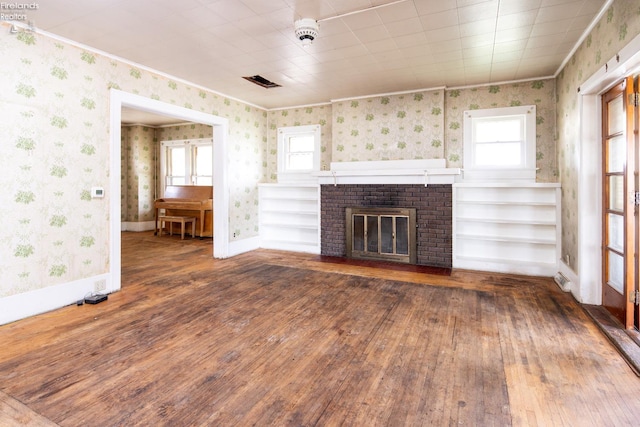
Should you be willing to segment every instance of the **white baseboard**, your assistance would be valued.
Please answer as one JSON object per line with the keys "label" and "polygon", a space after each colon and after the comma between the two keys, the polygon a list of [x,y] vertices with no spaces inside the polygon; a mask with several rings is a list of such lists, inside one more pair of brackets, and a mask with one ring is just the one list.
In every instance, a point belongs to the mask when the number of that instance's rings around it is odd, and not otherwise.
{"label": "white baseboard", "polygon": [[229,242],[229,250],[228,255],[229,257],[258,249],[260,246],[260,239],[257,235],[256,237],[249,238],[241,240]]}
{"label": "white baseboard", "polygon": [[155,221],[144,221],[142,222],[121,222],[121,231],[127,231],[138,232],[155,230]]}
{"label": "white baseboard", "polygon": [[320,254],[321,252],[319,245],[308,245],[295,243],[281,242],[276,242],[269,240],[262,240],[259,247],[266,249],[282,250],[285,251],[298,252],[314,254]]}
{"label": "white baseboard", "polygon": [[484,271],[511,274],[516,274],[546,277],[551,277],[557,273],[557,267],[555,263],[531,263],[508,261],[501,262],[497,261],[468,258],[464,259],[460,257],[453,257],[453,269],[462,269]]}
{"label": "white baseboard", "polygon": [[105,281],[105,289],[98,292],[106,294],[113,292],[109,273],[103,274],[62,284],[51,286],[36,290],[0,298],[0,325],[6,324],[12,322],[32,316],[50,311],[72,304],[82,299],[88,294],[96,292],[96,282]]}

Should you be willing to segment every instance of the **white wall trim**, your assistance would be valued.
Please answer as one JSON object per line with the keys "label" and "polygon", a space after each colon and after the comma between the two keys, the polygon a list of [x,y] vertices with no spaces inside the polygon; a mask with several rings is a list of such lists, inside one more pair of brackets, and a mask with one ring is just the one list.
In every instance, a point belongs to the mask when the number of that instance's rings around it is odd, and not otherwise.
{"label": "white wall trim", "polygon": [[[638,35],[583,83],[577,90],[581,94],[579,98],[580,116],[580,137],[577,143],[579,171],[578,184],[578,233],[580,237],[578,251],[579,263],[576,274],[577,279],[571,290],[575,298],[582,303],[587,304],[602,305],[602,185],[601,181],[602,169],[601,136],[601,95],[626,76],[640,70],[640,35]],[[568,269],[575,268],[569,260]]]}
{"label": "white wall trim", "polygon": [[121,222],[121,231],[139,232],[155,230],[155,221],[144,221],[140,222]]}
{"label": "white wall trim", "polygon": [[102,280],[106,281],[106,289],[100,291],[100,293],[111,293],[113,284],[111,283],[109,274],[104,274],[47,287],[27,292],[0,298],[0,325],[6,324],[11,322],[57,309],[72,304],[88,295],[94,293],[96,287],[95,283]]}
{"label": "white wall trim", "polygon": [[244,239],[231,242],[229,246],[229,257],[252,251],[260,248],[260,236]]}
{"label": "white wall trim", "polygon": [[214,202],[214,226],[213,255],[216,259],[229,257],[229,191],[227,183],[229,125],[228,119],[170,104],[114,89],[110,90],[110,178],[108,194],[110,202],[110,235],[111,239],[110,256],[110,273],[114,291],[121,289],[121,220],[121,182],[121,114],[123,106],[172,117],[182,120],[213,126]]}

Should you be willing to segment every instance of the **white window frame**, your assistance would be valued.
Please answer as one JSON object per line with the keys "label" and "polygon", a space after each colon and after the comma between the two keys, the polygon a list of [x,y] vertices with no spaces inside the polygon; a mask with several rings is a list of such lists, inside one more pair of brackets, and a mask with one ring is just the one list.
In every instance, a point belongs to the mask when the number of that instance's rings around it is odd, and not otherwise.
{"label": "white window frame", "polygon": [[167,147],[173,147],[180,146],[187,147],[187,153],[185,157],[185,170],[187,174],[185,185],[195,185],[195,177],[193,169],[195,167],[194,148],[202,146],[213,146],[213,138],[205,138],[203,139],[181,140],[161,141],[160,146],[160,173],[161,185],[160,191],[161,197],[163,197],[167,183]]}
{"label": "white window frame", "polygon": [[[464,142],[463,167],[464,181],[509,181],[514,180],[535,182],[536,176],[536,105],[472,110],[464,111],[464,119],[463,136]],[[523,139],[521,148],[520,163],[516,165],[477,165],[476,160],[476,142],[474,138],[475,125],[484,119],[506,118],[514,116],[522,118],[524,125]]]}
{"label": "white window frame", "polygon": [[[321,158],[321,129],[320,125],[307,125],[303,126],[283,127],[277,128],[277,170],[278,182],[300,182],[317,180],[315,173],[320,172]],[[314,137],[314,148],[312,168],[308,170],[303,170],[289,171],[286,167],[288,155],[287,144],[288,139],[293,136],[300,136],[302,135],[309,135]]]}

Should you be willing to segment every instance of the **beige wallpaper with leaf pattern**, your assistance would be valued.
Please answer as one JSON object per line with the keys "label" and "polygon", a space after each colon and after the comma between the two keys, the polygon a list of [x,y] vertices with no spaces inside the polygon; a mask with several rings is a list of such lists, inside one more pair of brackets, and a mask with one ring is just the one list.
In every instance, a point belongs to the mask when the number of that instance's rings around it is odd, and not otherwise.
{"label": "beige wallpaper with leaf pattern", "polygon": [[[462,167],[462,112],[468,109],[493,108],[524,105],[537,105],[537,181],[542,182],[558,182],[555,133],[555,80],[548,79],[516,83],[451,90],[434,90],[340,101],[326,106],[273,111],[269,113],[269,182],[276,182],[276,169],[277,127],[295,125],[321,123],[323,131],[323,163],[328,166],[330,162],[446,158],[448,167]],[[331,137],[324,136],[330,132]]]}
{"label": "beige wallpaper with leaf pattern", "polygon": [[[39,34],[24,30],[12,35],[6,23],[0,23],[0,136],[4,152],[0,159],[1,214],[5,223],[0,240],[0,297],[12,295],[106,273],[109,267],[109,143],[109,89],[113,88],[227,118],[230,124],[229,159],[230,235],[240,239],[258,235],[257,183],[266,175],[264,152],[267,128],[267,116],[264,110],[130,65]],[[150,141],[142,128],[138,134],[138,141],[122,154],[128,159],[142,156],[151,161]],[[148,217],[149,194],[143,199],[128,198],[125,218]],[[124,185],[146,189],[151,173],[144,163],[122,174],[137,174],[137,180]],[[104,199],[91,199],[91,186],[103,186],[107,190]],[[125,197],[136,193],[131,190]]]}
{"label": "beige wallpaper with leaf pattern", "polygon": [[437,90],[340,101],[333,104],[333,121],[332,162],[354,161],[397,160],[444,158],[444,90]]}
{"label": "beige wallpaper with leaf pattern", "polygon": [[555,122],[556,115],[555,96],[555,81],[550,79],[459,89],[447,90],[445,99],[446,123],[445,137],[446,143],[446,156],[449,167],[463,167],[463,112],[467,110],[496,108],[525,105],[536,105],[536,138],[537,182],[558,182],[556,157]]}
{"label": "beige wallpaper with leaf pattern", "polygon": [[579,47],[557,78],[557,110],[558,158],[560,178],[562,185],[562,237],[563,259],[568,255],[572,269],[577,270],[580,262],[578,249],[580,238],[578,224],[578,184],[580,165],[579,160],[580,142],[580,119],[578,87],[583,83],[621,49],[640,33],[640,2],[636,0],[616,0]]}
{"label": "beige wallpaper with leaf pattern", "polygon": [[321,125],[321,165],[328,170],[331,160],[332,122],[331,118],[332,108],[330,104],[311,106],[269,111],[268,115],[269,127],[265,152],[265,162],[266,174],[262,182],[277,182],[277,129],[281,127],[287,127],[311,125]]}

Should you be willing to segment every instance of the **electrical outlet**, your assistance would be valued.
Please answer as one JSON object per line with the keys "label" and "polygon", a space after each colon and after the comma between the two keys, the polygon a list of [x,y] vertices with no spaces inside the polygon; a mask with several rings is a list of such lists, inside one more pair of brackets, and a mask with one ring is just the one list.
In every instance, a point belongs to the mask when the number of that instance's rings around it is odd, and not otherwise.
{"label": "electrical outlet", "polygon": [[94,291],[97,292],[105,291],[106,289],[106,279],[100,279],[102,280],[97,280],[94,284]]}
{"label": "electrical outlet", "polygon": [[236,237],[236,233],[234,231],[233,235],[234,239]]}

